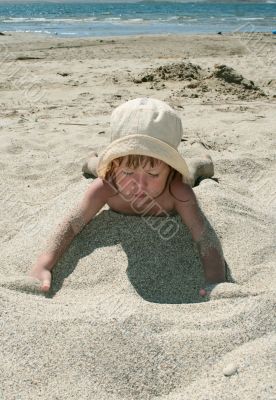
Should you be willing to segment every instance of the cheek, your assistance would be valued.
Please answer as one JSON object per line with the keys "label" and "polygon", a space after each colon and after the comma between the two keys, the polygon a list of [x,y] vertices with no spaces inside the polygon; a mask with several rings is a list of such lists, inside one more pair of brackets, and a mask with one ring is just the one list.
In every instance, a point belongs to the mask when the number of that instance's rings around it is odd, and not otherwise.
{"label": "cheek", "polygon": [[123,175],[117,176],[116,183],[120,191],[126,194],[130,194],[138,190],[139,189],[134,179],[131,177]]}
{"label": "cheek", "polygon": [[147,188],[148,194],[154,197],[157,194],[163,189],[164,185],[163,179],[151,178],[147,183]]}
{"label": "cheek", "polygon": [[162,177],[158,178],[152,179],[152,183],[151,181],[153,187],[163,187],[166,182],[166,181],[167,180]]}

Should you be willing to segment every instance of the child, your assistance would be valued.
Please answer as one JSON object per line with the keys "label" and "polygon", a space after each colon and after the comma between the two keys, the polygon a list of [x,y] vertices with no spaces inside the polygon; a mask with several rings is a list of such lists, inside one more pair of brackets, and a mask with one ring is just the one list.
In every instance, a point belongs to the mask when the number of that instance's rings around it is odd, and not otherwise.
{"label": "child", "polygon": [[98,157],[94,154],[83,167],[83,171],[91,173],[97,177],[88,188],[80,204],[70,216],[65,219],[50,241],[49,246],[38,258],[31,271],[31,276],[41,281],[41,290],[47,292],[51,284],[51,270],[61,257],[76,235],[89,223],[102,207],[106,204],[113,210],[122,214],[163,216],[175,212],[179,214],[183,222],[188,227],[199,252],[207,285],[199,291],[203,297],[211,290],[214,284],[225,281],[225,263],[221,247],[218,238],[199,207],[194,193],[191,187],[199,175],[213,176],[213,165],[210,158],[192,162],[190,168],[190,173],[186,163],[179,153],[177,149],[183,135],[181,120],[173,109],[165,103],[159,100],[147,98],[139,98],[124,103],[113,111],[111,118],[111,142]]}

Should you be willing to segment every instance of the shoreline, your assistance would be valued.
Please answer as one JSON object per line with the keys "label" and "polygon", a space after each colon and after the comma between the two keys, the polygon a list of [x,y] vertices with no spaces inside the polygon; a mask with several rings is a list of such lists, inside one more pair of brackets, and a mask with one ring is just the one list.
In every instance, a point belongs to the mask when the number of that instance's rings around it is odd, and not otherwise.
{"label": "shoreline", "polygon": [[100,39],[107,39],[118,38],[123,39],[139,37],[155,37],[162,36],[160,37],[181,36],[185,37],[188,36],[194,36],[196,37],[201,36],[205,37],[222,36],[230,37],[228,36],[249,36],[247,35],[256,36],[263,36],[272,37],[274,36],[273,31],[269,32],[263,31],[246,31],[240,32],[236,31],[224,32],[222,31],[210,33],[204,33],[200,32],[196,33],[195,32],[185,33],[167,33],[135,34],[121,35],[99,36],[76,36],[76,37],[57,35],[59,34],[51,34],[40,32],[13,31],[6,31],[4,30],[0,32],[0,36],[16,36],[18,35],[50,38],[55,39],[83,40]]}
{"label": "shoreline", "polygon": [[[232,47],[230,51],[241,55],[245,55],[249,52],[253,53],[255,44],[256,56],[261,56],[260,47],[271,46],[271,49],[274,50],[274,35],[266,33],[234,33],[218,35],[219,34],[170,34],[113,36],[85,37],[69,37],[49,36],[41,33],[21,33],[13,32],[0,37],[0,45],[23,44],[27,43],[31,44],[37,42],[44,43],[59,43],[63,41],[68,44],[72,43],[72,48],[77,42],[79,48],[87,43],[98,44],[111,44],[117,42],[131,44],[133,41],[138,47],[141,40],[142,47],[147,41],[150,45],[152,41],[158,41],[160,37],[170,43],[176,44],[183,43],[184,50],[188,49],[190,55],[193,50],[190,44],[190,40],[195,40],[198,46],[200,40],[207,42],[210,40],[211,45],[222,43],[218,50],[228,55],[229,50],[222,47],[228,45]],[[208,50],[202,45],[203,55],[208,54]],[[28,50],[36,50],[31,47]],[[198,52],[197,47],[194,52]],[[162,47],[159,44],[158,48]]]}

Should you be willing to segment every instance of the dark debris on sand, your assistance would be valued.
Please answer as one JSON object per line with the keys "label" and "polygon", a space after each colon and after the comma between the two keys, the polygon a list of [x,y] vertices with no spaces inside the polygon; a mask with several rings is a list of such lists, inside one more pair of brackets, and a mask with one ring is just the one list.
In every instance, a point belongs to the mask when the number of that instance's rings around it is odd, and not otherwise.
{"label": "dark debris on sand", "polygon": [[249,100],[255,99],[266,95],[254,82],[245,78],[234,69],[225,65],[214,65],[213,69],[203,69],[198,65],[191,63],[181,62],[163,65],[153,69],[148,69],[137,76],[132,78],[132,81],[137,84],[142,84],[149,81],[152,85],[152,89],[155,86],[161,88],[165,86],[164,83],[165,81],[168,88],[171,84],[173,90],[175,82],[181,82],[182,86],[172,93],[178,97],[201,98],[222,96],[228,98],[233,98]]}
{"label": "dark debris on sand", "polygon": [[215,69],[213,75],[214,76],[226,82],[231,83],[238,84],[243,86],[247,89],[252,90],[260,90],[254,83],[253,81],[245,79],[244,77],[232,68],[225,65],[215,65]]}

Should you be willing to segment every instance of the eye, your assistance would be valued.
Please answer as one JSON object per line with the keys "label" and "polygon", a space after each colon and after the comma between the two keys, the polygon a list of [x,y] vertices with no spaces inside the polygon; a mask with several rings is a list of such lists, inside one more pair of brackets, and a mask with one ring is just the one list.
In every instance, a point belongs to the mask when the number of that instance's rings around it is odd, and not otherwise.
{"label": "eye", "polygon": [[123,174],[127,176],[131,175],[134,173],[131,171],[122,171]]}
{"label": "eye", "polygon": [[159,175],[160,174],[152,173],[147,173],[151,176],[154,177],[158,177]]}

